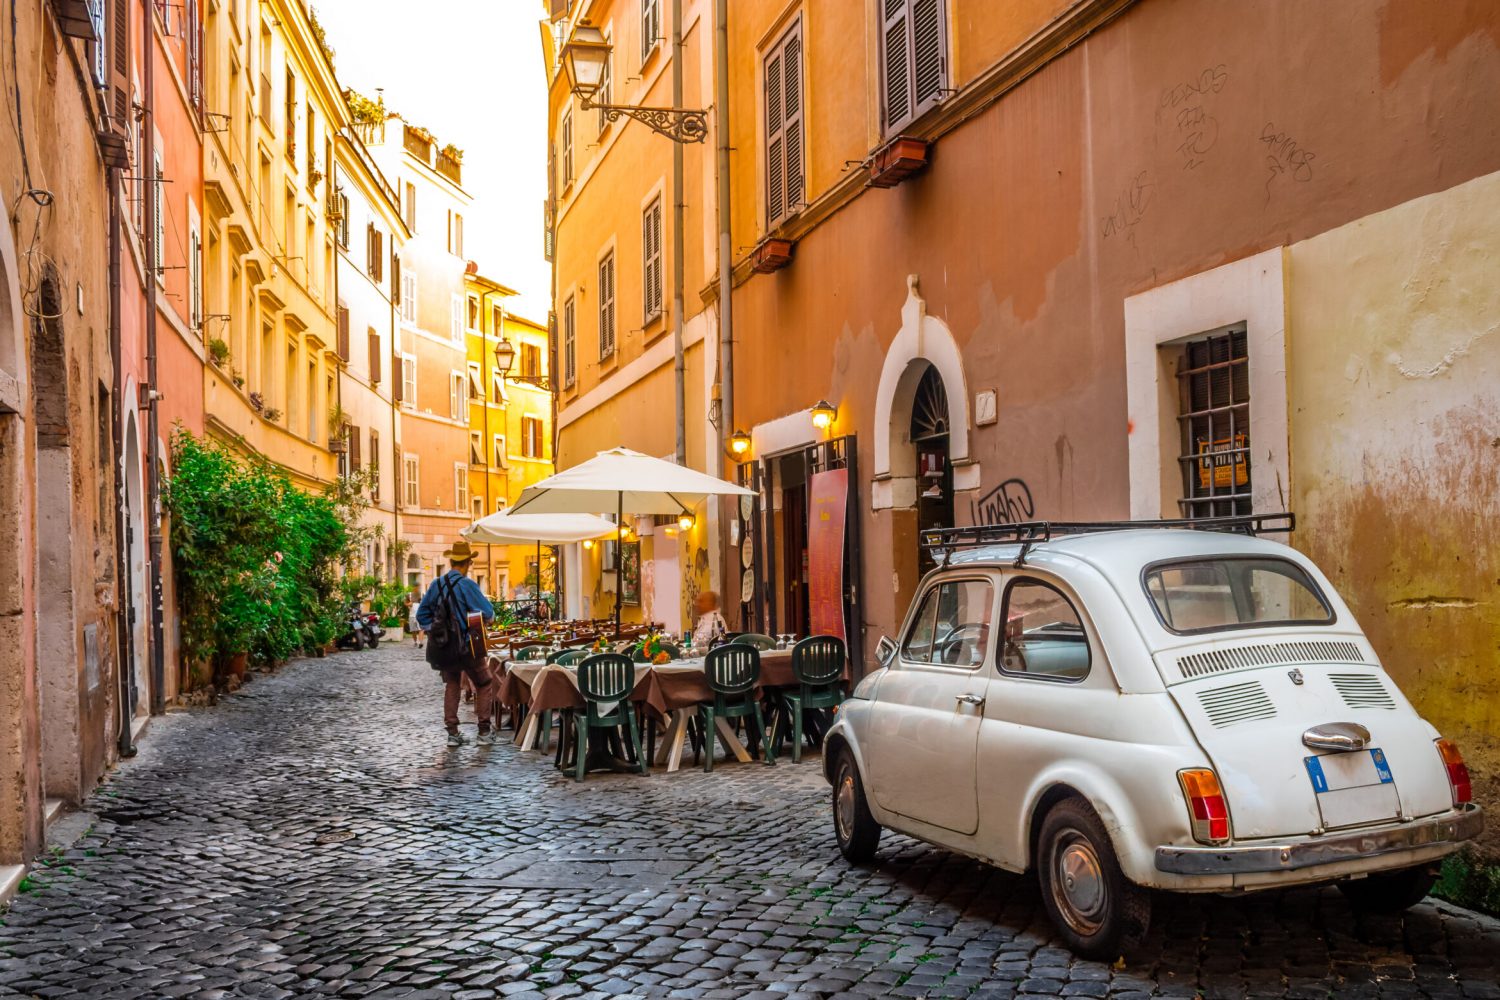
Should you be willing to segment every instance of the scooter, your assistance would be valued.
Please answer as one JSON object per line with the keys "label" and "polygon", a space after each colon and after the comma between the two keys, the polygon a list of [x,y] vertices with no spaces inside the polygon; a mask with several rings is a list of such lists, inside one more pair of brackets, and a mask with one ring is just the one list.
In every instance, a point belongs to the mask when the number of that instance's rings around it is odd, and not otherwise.
{"label": "scooter", "polygon": [[[356,604],[350,606],[346,612],[348,631],[335,640],[336,648],[348,650],[357,650],[366,645],[372,649],[378,646],[380,636],[372,629],[372,621],[378,616],[367,614]],[[373,629],[378,629],[379,625],[374,625]]]}
{"label": "scooter", "polygon": [[372,645],[372,647],[385,637],[386,632],[385,628],[381,625],[379,615],[372,611],[364,616],[365,623],[369,634],[372,635],[375,641]]}

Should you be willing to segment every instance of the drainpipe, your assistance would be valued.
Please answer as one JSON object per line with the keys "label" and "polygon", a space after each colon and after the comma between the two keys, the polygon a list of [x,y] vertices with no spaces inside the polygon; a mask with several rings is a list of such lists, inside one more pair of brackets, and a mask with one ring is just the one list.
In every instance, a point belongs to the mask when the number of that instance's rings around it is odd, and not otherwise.
{"label": "drainpipe", "polygon": [[[488,299],[495,291],[491,290],[481,293],[480,310],[482,391],[481,399],[484,417],[484,431],[481,443],[485,476],[484,496],[485,500],[484,516],[488,516],[493,510],[491,491],[492,478],[494,474],[492,466],[494,457],[492,437],[490,429],[490,408],[487,396],[493,390],[488,359],[490,353],[487,342],[483,336],[484,316]],[[492,587],[497,577],[497,572],[493,559],[493,543],[486,543],[486,560]],[[498,339],[504,339],[502,306],[501,329],[493,331]],[[502,592],[499,599],[505,599]]]}
{"label": "drainpipe", "polygon": [[[728,441],[736,426],[734,401],[732,301],[731,181],[729,117],[729,94],[727,0],[715,0],[715,93],[714,102],[717,139],[716,164],[716,195],[719,220],[718,293],[720,376],[720,415],[718,441],[721,469],[724,456],[729,455]],[[722,534],[716,530],[710,541],[711,553],[720,554],[718,580],[714,581],[721,591],[738,590],[730,581],[739,575],[729,571],[734,562],[723,557],[729,554]],[[721,512],[725,505],[721,498],[709,502]],[[731,498],[730,502],[738,506],[739,500]],[[738,517],[737,509],[730,517]]]}
{"label": "drainpipe", "polygon": [[119,675],[117,752],[121,758],[133,757],[137,751],[132,738],[132,726],[136,702],[134,644],[131,640],[131,617],[135,612],[130,584],[130,572],[125,534],[128,529],[125,514],[125,500],[128,484],[125,477],[122,409],[124,405],[121,312],[121,246],[119,189],[120,175],[117,168],[108,168],[108,255],[109,327],[112,373],[111,428],[116,487],[115,530],[116,585],[116,640],[119,651]]}
{"label": "drainpipe", "polygon": [[731,304],[732,286],[731,197],[730,137],[728,129],[729,85],[728,61],[727,0],[715,0],[715,121],[718,140],[716,171],[717,203],[720,227],[719,250],[718,300],[720,335],[721,418],[719,432],[721,452],[727,453],[728,439],[735,428],[734,414],[732,312]]}
{"label": "drainpipe", "polygon": [[[677,464],[686,466],[685,424],[685,360],[683,325],[685,273],[684,268],[684,153],[682,141],[673,141],[673,313],[674,377],[676,432],[675,457]],[[683,106],[682,29],[682,0],[674,0],[672,7],[672,106],[677,109]]]}
{"label": "drainpipe", "polygon": [[163,546],[159,472],[160,464],[157,360],[156,241],[154,220],[160,193],[154,167],[154,30],[152,0],[142,0],[143,30],[143,169],[147,176],[143,211],[144,253],[147,267],[145,328],[147,375],[147,422],[148,444],[147,505],[149,513],[149,546],[151,599],[152,661],[151,713],[165,713],[164,614],[164,592],[161,568]]}

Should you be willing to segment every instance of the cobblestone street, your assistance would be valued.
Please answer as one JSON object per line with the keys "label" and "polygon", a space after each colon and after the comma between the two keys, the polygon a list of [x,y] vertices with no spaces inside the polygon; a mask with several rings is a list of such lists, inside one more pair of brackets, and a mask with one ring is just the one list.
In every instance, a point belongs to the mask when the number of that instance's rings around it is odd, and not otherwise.
{"label": "cobblestone street", "polygon": [[93,829],[32,876],[0,928],[0,995],[107,997],[386,997],[681,996],[1073,996],[1500,997],[1500,924],[1427,903],[1400,919],[1355,919],[1334,890],[1224,899],[1162,899],[1149,943],[1117,968],[1075,960],[1053,942],[1033,882],[887,835],[878,870],[850,870],[833,845],[818,762],[737,765],[648,776],[592,776],[581,786],[553,771],[549,758],[512,748],[443,747],[439,686],[409,644],[295,664],[212,707],[156,720],[137,759],[120,767],[92,799]]}

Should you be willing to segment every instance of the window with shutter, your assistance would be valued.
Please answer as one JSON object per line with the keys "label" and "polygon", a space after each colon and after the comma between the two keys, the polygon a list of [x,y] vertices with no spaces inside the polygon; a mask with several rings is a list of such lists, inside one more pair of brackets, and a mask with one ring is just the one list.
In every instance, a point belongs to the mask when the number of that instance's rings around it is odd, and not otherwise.
{"label": "window with shutter", "polygon": [[614,354],[616,337],[615,316],[615,259],[613,250],[599,262],[598,281],[599,315],[599,355],[601,359]]}
{"label": "window with shutter", "polygon": [[371,276],[378,283],[383,280],[383,268],[385,253],[383,239],[383,233],[379,230],[372,227],[372,238],[373,242]]}
{"label": "window with shutter", "polygon": [[470,431],[470,465],[484,465],[484,453],[482,443],[482,434],[478,431]]}
{"label": "window with shutter", "polygon": [[372,500],[378,501],[380,497],[380,449],[379,444],[380,440],[378,432],[372,429],[369,433],[369,463],[371,471],[370,482],[370,495]]}
{"label": "window with shutter", "polygon": [[643,216],[643,246],[642,251],[643,267],[642,280],[643,318],[647,323],[661,316],[663,309],[662,212],[661,199],[657,197],[646,210]]}
{"label": "window with shutter", "polygon": [[370,327],[367,334],[368,344],[370,375],[371,384],[377,384],[382,381],[382,358],[383,354],[380,334],[374,327]]}
{"label": "window with shutter", "polygon": [[458,420],[463,418],[463,405],[466,400],[465,376],[461,373],[453,372],[450,375],[450,419]]}
{"label": "window with shutter", "polygon": [[130,106],[129,64],[130,42],[129,0],[109,0],[109,74],[111,127],[119,133],[129,132],[131,123]]}
{"label": "window with shutter", "polygon": [[354,425],[348,425],[349,441],[349,448],[348,452],[351,471],[358,472],[361,468],[361,442],[362,438],[361,429]]}
{"label": "window with shutter", "polygon": [[462,512],[467,512],[469,508],[468,473],[468,467],[463,463],[454,463],[455,509]]}
{"label": "window with shutter", "polygon": [[660,0],[641,0],[641,23],[642,27],[641,44],[641,60],[643,65],[656,49],[660,41]]}
{"label": "window with shutter", "polygon": [[804,142],[802,63],[802,25],[799,17],[789,28],[764,59],[766,122],[766,196],[767,230],[800,211],[804,198],[803,146]]}
{"label": "window with shutter", "polygon": [[189,318],[191,327],[196,330],[202,327],[202,294],[201,243],[197,229],[191,229],[189,239]]}
{"label": "window with shutter", "polygon": [[941,101],[946,85],[946,50],[944,0],[877,0],[881,14],[881,107],[884,132],[888,135],[895,133]]}
{"label": "window with shutter", "polygon": [[563,315],[563,350],[564,384],[570,387],[576,382],[576,300],[571,296],[564,302]]}
{"label": "window with shutter", "polygon": [[[601,72],[600,83],[593,103],[600,105],[608,105],[612,103],[612,67],[611,50],[607,50]],[[602,134],[609,124],[606,111],[601,107],[597,114],[597,127],[598,133]],[[605,40],[608,45],[612,39],[606,35]]]}
{"label": "window with shutter", "polygon": [[419,457],[415,455],[403,455],[404,472],[405,504],[409,507],[415,508],[420,506]]}
{"label": "window with shutter", "polygon": [[450,305],[450,339],[461,345],[464,341],[464,300],[462,296],[455,293],[451,298]]}
{"label": "window with shutter", "polygon": [[493,465],[498,468],[506,468],[506,440],[504,435],[498,434],[493,435]]}
{"label": "window with shutter", "polygon": [[454,252],[456,256],[464,257],[464,220],[462,214],[454,213]]}
{"label": "window with shutter", "polygon": [[417,191],[415,186],[408,181],[405,186],[404,219],[410,232],[415,236],[417,229]]}
{"label": "window with shutter", "polygon": [[406,354],[401,357],[401,391],[400,398],[403,405],[409,408],[414,408],[417,400],[416,381],[416,358],[412,355]]}
{"label": "window with shutter", "polygon": [[562,162],[562,184],[565,188],[572,183],[574,177],[573,168],[573,149],[572,120],[571,111],[564,114],[561,126]]}
{"label": "window with shutter", "polygon": [[165,278],[164,257],[164,212],[163,208],[164,174],[160,154],[155,157],[154,175],[155,179],[155,188],[153,210],[154,257],[153,262],[157,282],[164,283]]}
{"label": "window with shutter", "polygon": [[415,271],[408,271],[401,274],[402,288],[400,298],[402,320],[413,325],[417,322],[417,296],[418,286],[417,275]]}
{"label": "window with shutter", "polygon": [[350,359],[350,312],[348,308],[342,305],[337,308],[337,343],[336,348],[339,356],[346,364]]}

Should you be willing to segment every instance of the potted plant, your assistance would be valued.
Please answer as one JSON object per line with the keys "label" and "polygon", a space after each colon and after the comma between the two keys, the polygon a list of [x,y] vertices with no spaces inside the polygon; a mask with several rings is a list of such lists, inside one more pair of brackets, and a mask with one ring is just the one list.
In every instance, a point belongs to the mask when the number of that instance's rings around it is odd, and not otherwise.
{"label": "potted plant", "polygon": [[208,350],[212,363],[222,368],[230,358],[230,348],[225,340],[218,338],[211,338],[208,343]]}
{"label": "potted plant", "polygon": [[265,407],[264,399],[260,392],[250,392],[249,397],[250,405],[258,412],[263,411]]}
{"label": "potted plant", "polygon": [[282,416],[282,412],[277,408],[271,407],[263,410],[262,414],[265,419],[272,422],[279,422]]}

